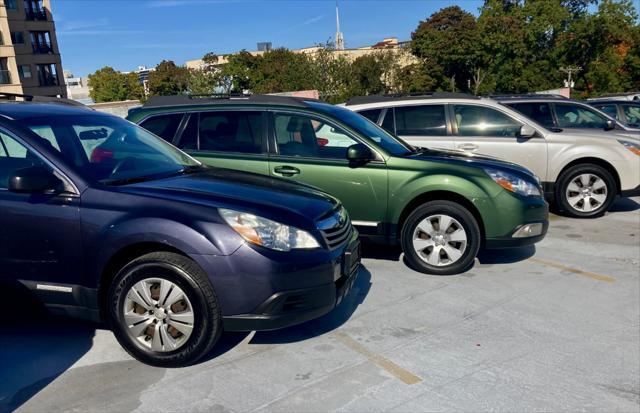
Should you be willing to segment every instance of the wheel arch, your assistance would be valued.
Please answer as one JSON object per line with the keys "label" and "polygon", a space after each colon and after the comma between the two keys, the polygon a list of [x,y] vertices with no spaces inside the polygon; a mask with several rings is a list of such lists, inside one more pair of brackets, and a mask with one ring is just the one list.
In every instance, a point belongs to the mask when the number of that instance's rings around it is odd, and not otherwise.
{"label": "wheel arch", "polygon": [[600,158],[594,157],[584,157],[575,159],[570,162],[564,166],[556,176],[555,182],[557,182],[561,175],[566,172],[570,168],[578,165],[585,164],[594,164],[599,166],[611,173],[616,183],[616,194],[620,194],[621,190],[621,182],[620,177],[617,171],[613,165],[606,161]]}
{"label": "wheel arch", "polygon": [[399,240],[402,234],[402,230],[405,223],[411,212],[421,205],[427,202],[442,200],[455,202],[466,208],[473,215],[477,222],[480,229],[481,237],[481,248],[484,246],[486,235],[484,223],[481,215],[479,211],[472,201],[457,193],[444,190],[435,190],[432,191],[421,193],[406,204],[401,213],[396,228],[395,239]]}

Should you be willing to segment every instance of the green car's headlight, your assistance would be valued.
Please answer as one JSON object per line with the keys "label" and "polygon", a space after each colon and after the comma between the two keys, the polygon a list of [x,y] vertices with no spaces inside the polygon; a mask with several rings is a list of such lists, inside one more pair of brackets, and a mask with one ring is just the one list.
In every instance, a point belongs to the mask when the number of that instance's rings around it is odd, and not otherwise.
{"label": "green car's headlight", "polygon": [[321,248],[316,239],[308,232],[267,219],[262,217],[247,213],[226,209],[219,208],[218,210],[221,216],[226,222],[233,229],[247,241],[276,251],[289,251],[293,249],[306,249]]}
{"label": "green car's headlight", "polygon": [[505,189],[523,196],[542,196],[538,185],[523,179],[513,174],[500,170],[487,168],[485,171],[495,182]]}

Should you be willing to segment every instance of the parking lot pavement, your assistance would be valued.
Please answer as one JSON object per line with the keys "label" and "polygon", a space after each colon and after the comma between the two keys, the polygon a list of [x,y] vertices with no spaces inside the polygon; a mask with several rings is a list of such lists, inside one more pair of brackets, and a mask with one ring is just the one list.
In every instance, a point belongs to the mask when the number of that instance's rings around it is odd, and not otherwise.
{"label": "parking lot pavement", "polygon": [[368,246],[355,290],[339,308],[321,319],[274,333],[226,334],[216,352],[200,364],[184,369],[157,369],[140,364],[122,351],[110,332],[83,323],[39,317],[23,320],[16,314],[0,330],[0,409],[29,412],[78,411],[329,411],[532,411],[640,411],[640,199],[618,200],[612,212],[598,220],[578,220],[552,216],[549,236],[534,248],[486,253],[466,274],[446,277],[425,275],[409,270],[400,260],[399,251],[385,247]]}

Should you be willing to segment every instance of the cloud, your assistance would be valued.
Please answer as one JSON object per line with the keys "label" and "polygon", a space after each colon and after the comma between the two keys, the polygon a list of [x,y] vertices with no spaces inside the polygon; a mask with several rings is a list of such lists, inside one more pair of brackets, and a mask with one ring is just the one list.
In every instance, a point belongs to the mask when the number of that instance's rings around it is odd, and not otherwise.
{"label": "cloud", "polygon": [[320,15],[306,20],[298,24],[292,26],[285,30],[284,32],[290,32],[305,26],[310,25],[324,19],[326,15]]}

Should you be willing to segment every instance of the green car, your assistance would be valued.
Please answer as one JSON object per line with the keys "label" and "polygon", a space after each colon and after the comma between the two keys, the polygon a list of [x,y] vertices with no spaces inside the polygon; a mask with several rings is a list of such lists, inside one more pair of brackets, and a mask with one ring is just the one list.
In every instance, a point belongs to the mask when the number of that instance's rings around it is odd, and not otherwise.
{"label": "green car", "polygon": [[217,167],[235,169],[301,182],[320,188],[342,201],[363,238],[390,244],[401,244],[407,264],[418,271],[441,275],[459,273],[470,267],[480,249],[505,248],[529,245],[542,240],[548,228],[548,209],[537,177],[523,167],[492,158],[455,152],[412,147],[365,118],[347,109],[313,100],[276,96],[255,96],[238,98],[200,99],[184,96],[151,98],[144,106],[130,110],[128,118],[208,164]]}

